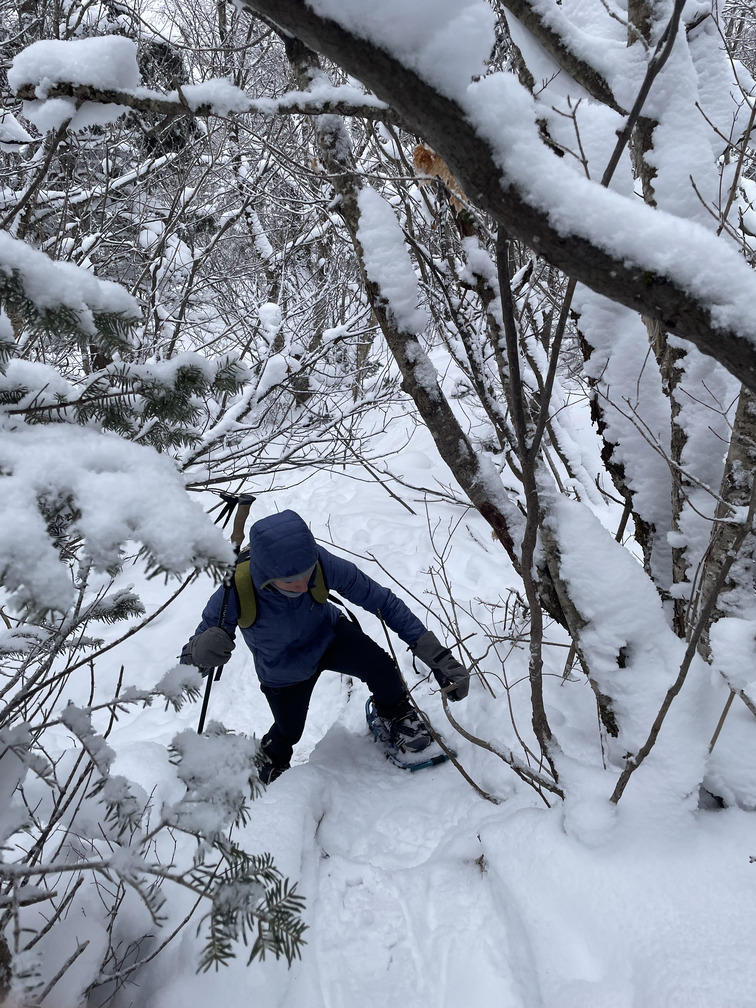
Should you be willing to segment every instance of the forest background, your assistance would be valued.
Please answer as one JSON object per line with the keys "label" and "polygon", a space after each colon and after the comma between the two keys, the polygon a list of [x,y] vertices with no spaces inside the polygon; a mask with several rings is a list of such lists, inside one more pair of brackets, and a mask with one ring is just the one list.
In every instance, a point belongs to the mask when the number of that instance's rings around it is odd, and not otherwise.
{"label": "forest background", "polygon": [[[2,574],[0,992],[12,1006],[176,1004],[243,988],[277,1004],[385,1004],[387,991],[425,1002],[529,1005],[750,1005],[753,958],[754,658],[754,467],[756,408],[753,13],[748,4],[552,2],[293,0],[147,5],[53,0],[0,5],[3,42],[0,273],[0,570]],[[359,693],[348,682],[326,687],[292,775],[251,805],[255,735],[267,728],[250,663],[238,654],[219,687],[207,732],[194,731],[202,679],[175,661],[205,598],[234,556],[225,532],[211,522],[219,491],[254,493],[253,517],[293,505],[321,540],[351,556],[404,597],[474,672],[466,709],[452,708],[398,656],[418,701],[459,754],[452,765],[407,780],[365,755]],[[447,896],[427,903],[417,867]],[[360,812],[338,830],[327,823],[346,806]],[[448,943],[456,937],[470,953],[457,962]],[[362,859],[355,851],[367,833],[377,844]]]}

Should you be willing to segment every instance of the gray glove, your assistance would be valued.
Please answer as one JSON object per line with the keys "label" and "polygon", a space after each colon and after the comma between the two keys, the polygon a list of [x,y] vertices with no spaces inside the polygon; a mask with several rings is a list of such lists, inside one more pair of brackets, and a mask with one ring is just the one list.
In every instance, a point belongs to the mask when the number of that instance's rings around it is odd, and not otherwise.
{"label": "gray glove", "polygon": [[412,647],[414,654],[430,668],[442,689],[456,685],[456,688],[445,693],[450,701],[457,701],[463,699],[467,696],[469,689],[469,673],[454,657],[449,649],[443,646],[433,632],[427,630]]}
{"label": "gray glove", "polygon": [[223,628],[215,626],[207,629],[191,638],[185,649],[189,654],[191,664],[201,668],[215,668],[225,664],[229,659],[235,646],[235,642]]}

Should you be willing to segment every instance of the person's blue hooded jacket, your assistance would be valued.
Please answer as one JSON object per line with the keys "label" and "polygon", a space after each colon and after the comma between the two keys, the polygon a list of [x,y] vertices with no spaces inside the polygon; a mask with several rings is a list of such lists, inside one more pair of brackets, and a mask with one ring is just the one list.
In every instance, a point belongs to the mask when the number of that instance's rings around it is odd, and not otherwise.
{"label": "person's blue hooded jacket", "polygon": [[[290,685],[310,678],[317,670],[318,662],[334,638],[333,625],[344,615],[332,603],[317,603],[309,592],[293,597],[285,596],[270,584],[270,580],[293,578],[320,562],[328,588],[350,602],[374,614],[380,614],[387,625],[408,645],[413,645],[427,629],[396,595],[367,576],[354,564],[332,554],[317,544],[303,519],[293,511],[287,510],[259,520],[250,529],[250,569],[257,596],[257,616],[253,625],[240,631],[254,656],[257,674],[263,685],[275,687]],[[221,587],[209,600],[196,634],[218,624],[224,591]],[[223,625],[231,637],[235,636],[239,611],[237,593],[231,592]]]}

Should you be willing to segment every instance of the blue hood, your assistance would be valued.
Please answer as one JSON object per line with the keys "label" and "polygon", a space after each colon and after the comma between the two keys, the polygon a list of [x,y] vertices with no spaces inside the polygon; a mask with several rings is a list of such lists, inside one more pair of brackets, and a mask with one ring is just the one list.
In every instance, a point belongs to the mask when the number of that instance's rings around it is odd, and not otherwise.
{"label": "blue hood", "polygon": [[250,570],[253,583],[259,589],[267,582],[273,579],[293,577],[314,566],[319,558],[314,538],[304,520],[291,509],[261,519],[252,525],[249,538],[250,552]]}
{"label": "blue hood", "polygon": [[[258,590],[258,612],[256,622],[240,631],[254,656],[256,672],[262,684],[274,688],[282,688],[309,679],[317,673],[320,660],[334,638],[334,626],[342,616],[340,610],[330,603],[320,604],[307,591],[292,599],[275,590],[259,590],[271,579],[294,577],[320,562],[326,584],[343,598],[375,615],[380,613],[388,626],[408,645],[414,644],[427,629],[402,601],[388,589],[374,581],[351,562],[318,547],[304,520],[293,511],[287,510],[255,522],[250,531],[250,569],[253,582]],[[235,636],[240,610],[238,596],[233,591],[229,597],[222,585],[207,602],[197,633],[222,624],[231,637]]]}

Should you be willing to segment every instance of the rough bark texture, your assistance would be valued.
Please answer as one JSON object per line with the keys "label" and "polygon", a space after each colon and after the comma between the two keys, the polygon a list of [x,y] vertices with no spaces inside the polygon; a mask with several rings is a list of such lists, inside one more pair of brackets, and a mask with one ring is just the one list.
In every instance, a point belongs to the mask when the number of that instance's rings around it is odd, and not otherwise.
{"label": "rough bark texture", "polygon": [[[720,493],[720,501],[716,513],[716,522],[706,558],[702,579],[699,609],[705,608],[714,592],[719,590],[718,583],[723,566],[733,553],[736,541],[743,533],[742,517],[744,510],[748,508],[753,496],[754,470],[756,463],[756,398],[747,390],[743,388],[738,403]],[[702,637],[700,649],[705,658],[709,657],[708,632],[712,623],[720,618],[733,612],[742,616],[737,598],[727,600],[727,593],[736,586],[731,579],[722,584],[720,596],[715,601],[710,621]],[[741,580],[753,579],[753,536],[750,536],[751,548],[745,555],[738,558],[738,563],[746,565],[748,569],[741,572]],[[750,584],[741,588],[750,604],[753,596],[753,580]],[[730,519],[740,514],[740,521],[736,522]]]}
{"label": "rough bark texture", "polygon": [[5,1000],[10,993],[12,974],[12,956],[7,942],[4,938],[0,938],[0,1004],[5,1004]]}

